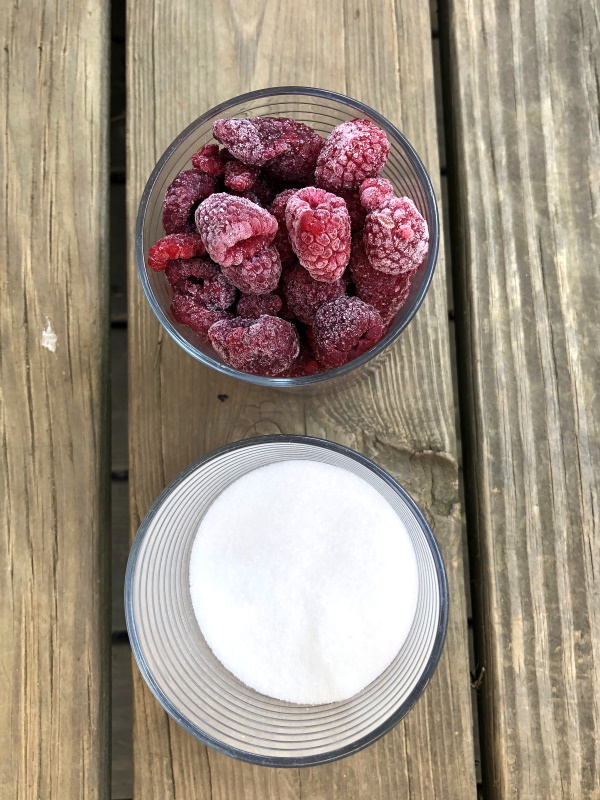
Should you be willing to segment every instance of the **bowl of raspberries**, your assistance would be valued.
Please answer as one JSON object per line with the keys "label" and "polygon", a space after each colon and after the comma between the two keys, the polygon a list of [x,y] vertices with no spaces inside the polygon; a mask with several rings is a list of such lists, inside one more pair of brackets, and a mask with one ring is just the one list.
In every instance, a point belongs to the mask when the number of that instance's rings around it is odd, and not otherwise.
{"label": "bowl of raspberries", "polygon": [[256,384],[288,388],[310,387],[357,370],[391,345],[413,318],[429,287],[437,257],[439,234],[437,208],[431,183],[421,160],[404,136],[380,114],[354,99],[323,90],[300,87],[282,87],[248,93],[212,109],[183,131],[161,157],[146,186],[139,209],[136,230],[136,254],[141,283],[152,308],[167,332],[192,356],[220,372]]}

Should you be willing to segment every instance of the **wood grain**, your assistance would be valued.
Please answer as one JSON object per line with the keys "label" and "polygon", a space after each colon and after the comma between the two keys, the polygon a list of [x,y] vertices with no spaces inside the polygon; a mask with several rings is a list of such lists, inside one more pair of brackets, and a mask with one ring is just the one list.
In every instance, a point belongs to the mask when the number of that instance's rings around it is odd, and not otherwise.
{"label": "wood grain", "polygon": [[[108,273],[107,254],[108,7],[98,0],[42,4],[26,0],[5,6],[0,21],[2,52],[0,171],[2,177],[0,242],[1,262],[0,315],[1,337],[0,386],[2,561],[0,588],[0,670],[4,695],[0,707],[0,796],[5,800],[94,800],[109,797],[109,743],[108,488]],[[42,345],[42,332],[52,330],[57,337],[55,352]]]}
{"label": "wood grain", "polygon": [[[132,531],[136,529],[158,492],[191,460],[222,443],[255,434],[281,432],[314,434],[353,446],[377,460],[405,484],[425,510],[440,539],[448,567],[452,597],[452,612],[446,651],[438,671],[423,699],[402,725],[372,748],[337,764],[302,771],[253,768],[206,749],[182,731],[158,706],[136,671],[134,678],[134,757],[136,798],[203,800],[333,798],[388,800],[392,798],[475,797],[462,553],[449,364],[447,314],[443,264],[439,269],[425,304],[381,369],[360,385],[317,399],[258,389],[218,375],[191,361],[161,330],[140,291],[130,246],[130,468]],[[144,184],[160,153],[186,124],[212,105],[245,90],[272,85],[299,84],[319,86],[348,93],[373,105],[401,127],[424,157],[435,179],[438,173],[429,9],[406,2],[334,1],[330,3],[253,0],[247,2],[155,4],[148,0],[129,3],[128,74],[129,141],[128,206],[130,232]]]}
{"label": "wood grain", "polygon": [[600,300],[600,139],[598,121],[600,45],[598,9],[591,0],[520,3],[516,2],[449,0],[450,104],[453,114],[456,249],[453,263],[458,272],[456,304],[463,399],[463,439],[469,520],[478,590],[479,660],[486,669],[481,691],[485,797],[496,798],[589,800],[600,797],[600,602],[599,508],[600,422],[598,411],[600,331],[597,311]]}

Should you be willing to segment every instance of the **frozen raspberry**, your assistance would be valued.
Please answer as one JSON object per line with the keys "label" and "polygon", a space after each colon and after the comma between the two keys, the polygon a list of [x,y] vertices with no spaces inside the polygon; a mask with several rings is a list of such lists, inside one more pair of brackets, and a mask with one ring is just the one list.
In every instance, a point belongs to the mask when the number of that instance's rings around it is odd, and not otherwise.
{"label": "frozen raspberry", "polygon": [[281,263],[278,252],[274,247],[270,246],[239,264],[222,266],[223,273],[241,292],[258,295],[270,292],[277,288],[281,272]]}
{"label": "frozen raspberry", "polygon": [[278,180],[271,176],[262,172],[256,180],[251,190],[257,196],[260,203],[263,207],[268,207],[273,201],[275,197],[281,190],[281,184]]}
{"label": "frozen raspberry", "polygon": [[246,165],[236,159],[233,159],[226,162],[224,170],[224,181],[225,185],[236,191],[242,192],[251,188],[255,183],[259,173],[259,168]]}
{"label": "frozen raspberry", "polygon": [[299,344],[296,330],[289,322],[274,316],[264,315],[255,320],[238,318],[218,322],[212,326],[209,332],[210,341],[217,352],[224,360],[236,369],[255,374],[267,376],[277,376],[290,367],[299,352]]}
{"label": "frozen raspberry", "polygon": [[376,176],[384,166],[390,150],[390,144],[383,130],[368,120],[355,119],[336,126],[329,135],[319,155],[315,173],[315,178],[317,185],[330,191],[358,188],[365,178]]}
{"label": "frozen raspberry", "polygon": [[244,318],[255,319],[263,315],[277,316],[282,307],[282,301],[281,297],[273,293],[261,294],[263,295],[242,294],[237,304],[236,310],[238,316]]}
{"label": "frozen raspberry", "polygon": [[289,120],[294,123],[286,137],[289,147],[287,151],[268,162],[267,168],[271,173],[288,182],[301,182],[308,179],[312,179],[319,154],[324,145],[324,139],[307,125]]}
{"label": "frozen raspberry", "polygon": [[303,377],[316,374],[324,369],[315,358],[314,354],[309,346],[301,344],[299,354],[289,369],[279,375],[279,377]]}
{"label": "frozen raspberry", "polygon": [[174,291],[187,294],[202,302],[209,310],[223,310],[229,308],[235,301],[237,293],[236,289],[214,264],[204,259],[196,258],[184,260],[177,260],[169,262],[165,274]]}
{"label": "frozen raspberry", "polygon": [[370,264],[375,269],[390,275],[402,275],[411,276],[416,272],[427,255],[429,244],[429,235],[427,223],[409,198],[399,198],[393,197],[368,214],[364,229],[364,241],[366,253]]}
{"label": "frozen raspberry", "polygon": [[191,160],[193,167],[203,172],[216,177],[223,175],[225,164],[225,159],[217,144],[207,144],[201,148],[198,152],[193,155]]}
{"label": "frozen raspberry", "polygon": [[385,327],[389,324],[399,309],[405,303],[410,291],[410,278],[403,275],[395,276],[386,274],[374,269],[369,263],[362,242],[358,241],[353,244],[349,268],[351,278],[355,285],[356,296],[373,307],[380,313]]}
{"label": "frozen raspberry", "polygon": [[209,309],[198,299],[184,292],[175,291],[171,305],[171,313],[176,321],[190,328],[206,339],[210,328],[213,324],[221,320],[231,319],[232,315],[228,312],[220,309]]}
{"label": "frozen raspberry", "polygon": [[335,300],[325,303],[316,312],[309,339],[312,343],[317,360],[329,368],[339,366],[355,358],[365,352],[380,340],[383,334],[383,325],[380,314],[370,305],[365,303],[357,297],[340,297]]}
{"label": "frozen raspberry", "polygon": [[285,266],[296,262],[296,257],[288,233],[285,216],[285,211],[289,198],[296,193],[297,189],[287,189],[276,196],[269,209],[272,214],[276,219],[279,227],[273,242],[279,253],[283,265]]}
{"label": "frozen raspberry", "polygon": [[170,260],[179,259],[188,259],[205,254],[206,250],[201,238],[196,234],[172,234],[164,237],[154,244],[150,249],[148,256],[148,266],[155,271],[163,271]]}
{"label": "frozen raspberry", "polygon": [[211,259],[223,266],[230,266],[251,258],[271,243],[277,231],[277,221],[270,213],[258,205],[244,198],[234,196],[224,193],[215,193],[197,207],[195,218],[197,227]]}
{"label": "frozen raspberry", "polygon": [[345,294],[346,288],[346,283],[343,278],[330,282],[316,281],[300,264],[296,264],[286,271],[282,281],[284,293],[288,307],[301,322],[308,324],[312,324],[316,312],[322,304]]}
{"label": "frozen raspberry", "polygon": [[362,206],[358,190],[338,190],[334,193],[345,200],[350,218],[353,234],[360,232],[363,228],[367,213],[366,209]]}
{"label": "frozen raspberry", "polygon": [[215,178],[195,169],[180,172],[168,187],[165,194],[162,211],[162,223],[166,234],[185,233],[195,233],[194,214],[195,209],[199,202],[214,192],[216,187],[216,182]]}
{"label": "frozen raspberry", "polygon": [[310,187],[299,190],[289,198],[286,207],[286,222],[292,246],[300,262],[317,281],[336,281],[341,275],[349,261],[351,228],[349,215],[344,200],[321,189]]}
{"label": "frozen raspberry", "polygon": [[371,211],[380,206],[387,200],[394,197],[394,188],[390,181],[384,178],[378,177],[364,179],[360,186],[360,201],[362,205],[366,210]]}

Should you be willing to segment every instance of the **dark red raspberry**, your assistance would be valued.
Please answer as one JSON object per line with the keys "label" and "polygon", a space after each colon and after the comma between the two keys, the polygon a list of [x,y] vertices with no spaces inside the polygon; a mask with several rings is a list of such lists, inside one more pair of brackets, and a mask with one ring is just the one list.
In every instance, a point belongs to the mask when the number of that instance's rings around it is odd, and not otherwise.
{"label": "dark red raspberry", "polygon": [[244,318],[255,319],[263,315],[277,316],[282,308],[282,299],[277,294],[271,293],[261,295],[247,294],[242,294],[237,304],[236,310],[238,316]]}
{"label": "dark red raspberry", "polygon": [[299,263],[287,269],[282,280],[284,293],[288,307],[295,316],[303,323],[312,324],[316,312],[322,304],[345,294],[347,284],[343,278],[330,282],[316,281]]}
{"label": "dark red raspberry", "polygon": [[369,263],[362,242],[358,240],[353,244],[349,267],[350,276],[355,285],[356,296],[373,307],[380,313],[385,327],[390,323],[399,309],[405,302],[410,292],[410,278],[403,275],[395,276],[386,274],[374,269]]}
{"label": "dark red raspberry", "polygon": [[165,194],[162,211],[162,223],[166,234],[185,233],[195,233],[194,212],[199,202],[213,193],[216,187],[216,182],[215,178],[195,169],[180,172],[168,187]]}
{"label": "dark red raspberry", "polygon": [[225,159],[217,144],[207,144],[201,148],[198,152],[193,155],[191,160],[193,167],[215,177],[223,175],[225,164]]}
{"label": "dark red raspberry", "polygon": [[269,172],[288,182],[302,182],[313,178],[314,172],[319,154],[324,145],[324,139],[307,125],[289,120],[294,123],[286,137],[289,146],[288,150],[270,161],[266,165]]}
{"label": "dark red raspberry", "polygon": [[292,246],[300,262],[317,281],[334,281],[340,278],[349,260],[351,237],[350,219],[344,200],[321,189],[310,187],[299,190],[288,199],[286,210],[286,223]]}
{"label": "dark red raspberry", "polygon": [[361,231],[364,225],[367,213],[366,209],[362,206],[358,190],[339,190],[334,193],[345,200],[351,221],[352,233],[355,234]]}
{"label": "dark red raspberry", "polygon": [[263,171],[256,180],[251,190],[258,198],[260,205],[267,207],[272,203],[275,197],[281,189],[281,185],[279,181],[272,176]]}
{"label": "dark red raspberry", "polygon": [[251,188],[255,183],[259,173],[259,168],[246,165],[236,159],[233,159],[226,162],[224,170],[224,181],[225,185],[236,191],[242,192]]}
{"label": "dark red raspberry", "polygon": [[271,245],[240,264],[222,266],[223,273],[241,292],[258,295],[270,292],[277,288],[282,269],[278,251]]}
{"label": "dark red raspberry", "polygon": [[394,197],[394,188],[391,182],[384,178],[376,177],[366,179],[361,183],[359,192],[361,204],[366,210],[370,211],[382,205],[385,201]]}
{"label": "dark red raspberry", "polygon": [[384,131],[368,120],[355,119],[336,126],[329,135],[319,155],[315,172],[315,178],[317,185],[330,191],[358,188],[365,178],[376,176],[384,166],[390,150],[390,144]]}
{"label": "dark red raspberry", "polygon": [[277,220],[279,227],[272,244],[277,248],[280,255],[281,261],[284,266],[295,263],[296,257],[289,236],[286,223],[285,211],[289,198],[296,193],[297,189],[287,189],[276,196],[269,208],[270,211]]}
{"label": "dark red raspberry", "polygon": [[383,334],[383,325],[380,314],[372,307],[356,297],[340,297],[321,306],[315,315],[309,340],[313,345],[316,357],[324,366],[331,368],[342,365],[365,352],[380,340]]}
{"label": "dark red raspberry", "polygon": [[323,368],[315,358],[314,354],[309,346],[301,344],[299,354],[289,369],[283,373],[278,377],[304,377],[322,372]]}
{"label": "dark red raspberry", "polygon": [[175,291],[171,305],[171,313],[176,321],[190,328],[206,339],[208,338],[208,332],[211,326],[217,321],[229,319],[233,316],[229,312],[218,309],[209,309],[199,300],[184,292]]}
{"label": "dark red raspberry", "polygon": [[155,271],[163,271],[170,260],[179,259],[188,259],[198,256],[204,255],[206,251],[204,244],[200,236],[196,234],[172,234],[164,237],[154,244],[150,249],[148,256],[148,266]]}
{"label": "dark red raspberry", "polygon": [[223,266],[238,264],[251,258],[271,243],[277,231],[277,220],[267,211],[258,205],[244,198],[234,196],[224,193],[215,193],[197,207],[195,218],[197,227],[211,259]]}
{"label": "dark red raspberry", "polygon": [[237,294],[236,288],[230,282],[221,272],[217,266],[204,259],[194,257],[194,259],[170,261],[165,271],[165,274],[174,291],[187,294],[202,302],[209,310],[223,310],[229,308],[235,301]]}
{"label": "dark red raspberry", "polygon": [[399,198],[394,197],[386,201],[380,206],[368,214],[364,229],[364,245],[369,262],[373,268],[387,274],[411,276],[416,272],[426,257],[429,246],[429,235],[427,223],[411,200],[407,197]]}
{"label": "dark red raspberry", "polygon": [[298,335],[292,324],[277,317],[264,315],[255,320],[238,318],[218,322],[212,326],[209,332],[210,341],[217,352],[224,360],[236,369],[255,374],[271,377],[279,375],[291,366],[299,351]]}

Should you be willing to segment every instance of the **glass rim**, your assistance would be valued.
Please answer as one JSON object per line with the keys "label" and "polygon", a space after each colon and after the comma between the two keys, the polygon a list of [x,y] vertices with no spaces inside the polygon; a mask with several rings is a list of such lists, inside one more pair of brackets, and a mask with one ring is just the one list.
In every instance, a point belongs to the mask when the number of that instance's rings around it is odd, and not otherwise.
{"label": "glass rim", "polygon": [[[139,277],[145,295],[157,319],[170,336],[189,354],[197,360],[225,375],[256,385],[280,388],[294,388],[319,384],[347,374],[370,361],[391,345],[413,320],[425,297],[434,274],[439,250],[439,215],[433,187],[425,166],[409,140],[384,116],[369,106],[344,94],[312,87],[292,86],[266,88],[238,95],[211,108],[186,127],[167,148],[157,162],[144,188],[137,214],[135,230],[135,255]],[[148,203],[154,186],[166,163],[173,153],[192,131],[236,104],[262,98],[273,97],[280,95],[302,95],[334,100],[370,117],[398,142],[407,156],[424,188],[430,219],[429,227],[430,239],[424,277],[415,297],[411,311],[399,324],[393,326],[378,343],[361,355],[343,365],[309,376],[286,378],[260,376],[238,370],[203,353],[182,336],[164,312],[152,291],[146,270],[143,245],[143,233]]]}
{"label": "glass rim", "polygon": [[[349,756],[367,747],[392,730],[416,704],[436,671],[443,649],[448,627],[449,603],[449,591],[446,571],[437,540],[422,511],[404,487],[385,470],[366,456],[350,448],[332,441],[305,435],[271,434],[248,438],[221,446],[200,457],[183,470],[163,489],[146,514],[136,534],[130,552],[126,569],[124,599],[126,622],[131,648],[140,672],[156,699],[172,718],[192,736],[221,753],[252,764],[275,767],[297,767],[324,764]],[[297,756],[264,756],[242,750],[215,739],[185,717],[167,697],[155,679],[145,659],[137,632],[133,606],[133,583],[140,549],[152,522],[163,503],[190,474],[205,464],[222,455],[259,444],[282,443],[306,444],[327,449],[350,458],[371,470],[401,497],[419,525],[432,556],[439,588],[439,614],[432,650],[420,676],[407,698],[375,729],[350,744],[315,755]]]}

